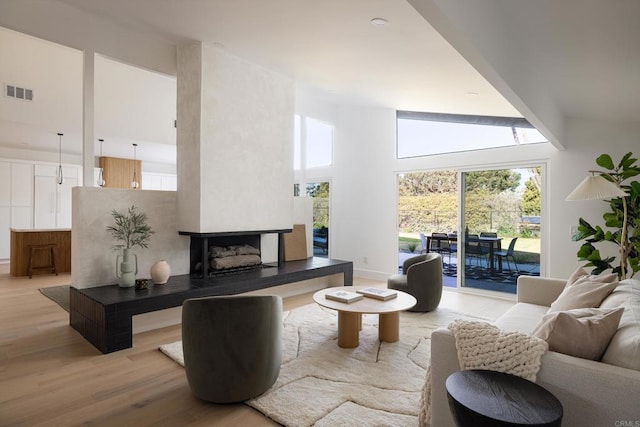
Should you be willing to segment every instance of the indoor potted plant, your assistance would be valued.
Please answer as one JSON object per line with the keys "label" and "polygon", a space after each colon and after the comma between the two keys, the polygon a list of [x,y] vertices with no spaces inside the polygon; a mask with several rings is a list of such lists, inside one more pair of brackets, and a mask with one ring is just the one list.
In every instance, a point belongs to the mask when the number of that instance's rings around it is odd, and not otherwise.
{"label": "indoor potted plant", "polygon": [[[585,266],[594,266],[592,274],[599,274],[604,271],[610,269],[622,279],[633,277],[636,272],[640,271],[640,182],[633,179],[640,174],[640,166],[635,165],[637,160],[630,152],[625,154],[618,164],[614,163],[610,155],[602,154],[595,161],[603,170],[590,172],[595,175],[599,175],[619,188],[624,197],[615,197],[607,200],[610,210],[603,214],[604,226],[590,224],[584,218],[580,218],[576,233],[571,237],[575,241],[585,240],[577,253],[579,260],[588,262]],[[616,256],[610,256],[603,257],[595,245],[603,242],[609,242],[618,246],[619,258],[616,266]]]}
{"label": "indoor potted plant", "polygon": [[114,237],[122,243],[114,246],[114,249],[122,249],[122,254],[119,254],[116,259],[116,274],[118,278],[118,283],[120,287],[133,287],[135,284],[135,276],[137,273],[137,256],[130,250],[135,246],[147,249],[151,235],[155,233],[147,223],[148,218],[145,213],[137,212],[135,205],[132,205],[126,213],[120,213],[114,209],[111,214],[114,219],[115,224],[106,227],[107,231]]}

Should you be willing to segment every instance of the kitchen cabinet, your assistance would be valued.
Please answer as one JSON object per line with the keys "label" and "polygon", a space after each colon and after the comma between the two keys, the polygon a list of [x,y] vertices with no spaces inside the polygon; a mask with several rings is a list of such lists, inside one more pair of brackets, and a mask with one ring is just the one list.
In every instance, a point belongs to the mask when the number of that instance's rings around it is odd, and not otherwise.
{"label": "kitchen cabinet", "polygon": [[134,171],[135,171],[137,181],[139,184],[138,190],[143,188],[141,164],[141,160],[135,160],[110,157],[99,157],[99,166],[103,168],[103,174],[106,188],[114,188],[131,189],[131,183],[133,179]]}
{"label": "kitchen cabinet", "polygon": [[40,229],[65,228],[71,228],[72,198],[72,188],[79,185],[80,168],[71,166],[63,166],[63,184],[58,184],[56,178],[57,166],[53,165],[35,165],[34,192],[34,227]]}
{"label": "kitchen cabinet", "polygon": [[11,227],[18,228],[28,228],[32,227],[33,210],[33,199],[34,165],[28,162],[4,161],[0,161],[0,259],[8,259],[10,255],[9,244],[10,235],[9,230]]}

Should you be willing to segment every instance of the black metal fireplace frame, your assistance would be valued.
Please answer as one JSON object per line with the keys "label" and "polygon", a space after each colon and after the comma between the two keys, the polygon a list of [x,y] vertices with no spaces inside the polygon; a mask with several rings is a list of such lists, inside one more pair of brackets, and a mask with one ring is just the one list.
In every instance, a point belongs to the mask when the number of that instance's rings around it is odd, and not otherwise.
{"label": "black metal fireplace frame", "polygon": [[[193,276],[202,274],[203,279],[209,277],[209,265],[208,258],[210,239],[215,239],[217,245],[223,246],[227,246],[231,244],[245,243],[260,248],[260,243],[261,235],[266,234],[278,234],[278,266],[282,266],[284,259],[284,234],[292,232],[292,229],[280,229],[276,230],[235,231],[229,232],[218,232],[206,233],[179,231],[179,235],[186,235],[190,236],[190,275]],[[195,272],[195,266],[201,262],[201,273]]]}

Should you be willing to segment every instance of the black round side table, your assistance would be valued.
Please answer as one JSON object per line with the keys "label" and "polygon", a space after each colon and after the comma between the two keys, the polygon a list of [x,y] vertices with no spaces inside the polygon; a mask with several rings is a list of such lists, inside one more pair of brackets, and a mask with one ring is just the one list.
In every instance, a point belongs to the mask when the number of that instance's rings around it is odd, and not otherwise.
{"label": "black round side table", "polygon": [[449,405],[458,427],[485,426],[561,426],[563,411],[560,401],[552,394],[541,386],[517,376],[500,372],[484,370],[467,370],[453,373],[446,379],[446,386]]}

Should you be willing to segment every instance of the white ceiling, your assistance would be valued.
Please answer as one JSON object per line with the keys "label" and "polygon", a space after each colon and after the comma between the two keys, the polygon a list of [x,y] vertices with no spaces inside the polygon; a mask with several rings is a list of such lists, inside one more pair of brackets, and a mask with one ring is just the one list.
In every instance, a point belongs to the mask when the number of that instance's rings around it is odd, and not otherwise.
{"label": "white ceiling", "polygon": [[[177,43],[196,40],[214,43],[240,57],[290,76],[302,85],[316,88],[334,103],[370,105],[396,109],[505,116],[521,116],[519,112],[496,90],[405,0],[272,0],[268,1],[244,0],[57,0],[126,27]],[[552,96],[549,100],[562,118],[582,118],[594,120],[640,121],[640,2],[634,0],[475,0],[474,7],[488,6],[497,25],[486,25],[487,32],[494,32],[505,42],[504,61],[508,66],[510,57],[516,58],[511,67],[527,73],[527,83]],[[455,5],[462,16],[465,11],[464,0],[447,0],[448,5]],[[388,19],[388,26],[371,26],[370,20],[376,17]],[[442,0],[410,0],[415,4],[437,4]],[[477,21],[479,29],[484,23],[480,14],[466,18]]]}

